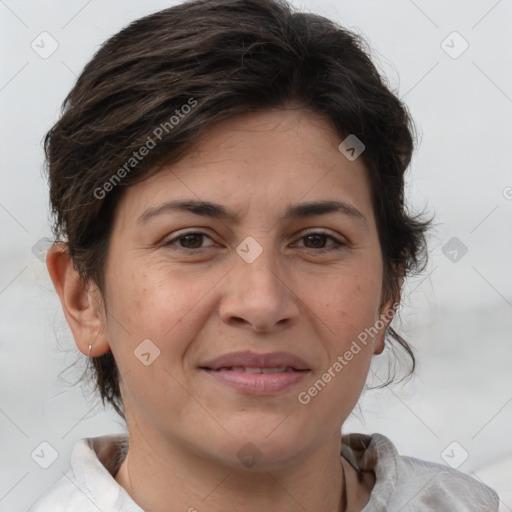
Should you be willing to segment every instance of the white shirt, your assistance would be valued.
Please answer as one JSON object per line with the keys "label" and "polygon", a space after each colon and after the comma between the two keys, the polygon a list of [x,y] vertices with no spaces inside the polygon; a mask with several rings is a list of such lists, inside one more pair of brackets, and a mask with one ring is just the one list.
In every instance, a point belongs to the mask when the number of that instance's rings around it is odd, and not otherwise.
{"label": "white shirt", "polygon": [[[447,466],[400,455],[390,440],[381,434],[351,434],[342,436],[342,455],[353,465],[364,471],[374,471],[376,479],[369,502],[361,512],[498,512],[499,500],[497,493],[476,480]],[[71,457],[71,469],[66,473],[35,502],[28,512],[125,512],[144,512],[113,478],[126,452],[127,435],[108,435],[79,440],[74,446]]]}

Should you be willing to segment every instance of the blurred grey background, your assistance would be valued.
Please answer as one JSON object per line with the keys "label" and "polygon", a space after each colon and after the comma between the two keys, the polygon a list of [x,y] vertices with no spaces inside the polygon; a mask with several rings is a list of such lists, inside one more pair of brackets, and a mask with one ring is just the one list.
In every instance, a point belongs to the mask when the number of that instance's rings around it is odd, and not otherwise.
{"label": "blurred grey background", "polygon": [[[512,0],[386,0],[307,0],[293,4],[332,18],[367,38],[379,68],[409,107],[419,129],[420,141],[409,174],[408,195],[412,210],[435,213],[437,225],[430,239],[430,262],[425,274],[407,282],[400,319],[393,324],[416,349],[419,365],[414,379],[380,390],[366,390],[343,431],[379,433],[389,436],[403,454],[451,465],[500,491],[503,510],[512,511],[512,339],[512,155]],[[79,439],[124,430],[123,424],[110,409],[104,411],[86,389],[72,383],[80,377],[80,367],[69,366],[83,357],[76,349],[37,245],[42,238],[51,236],[48,221],[48,189],[42,174],[41,138],[57,118],[62,101],[97,46],[135,18],[180,2],[164,1],[107,0],[30,1],[0,0],[0,155],[0,227],[2,235],[0,258],[0,424],[1,433],[0,511],[22,511],[67,469],[72,445]],[[37,460],[43,441],[50,444],[56,455],[45,461]],[[375,372],[386,367],[386,354],[375,358]]]}

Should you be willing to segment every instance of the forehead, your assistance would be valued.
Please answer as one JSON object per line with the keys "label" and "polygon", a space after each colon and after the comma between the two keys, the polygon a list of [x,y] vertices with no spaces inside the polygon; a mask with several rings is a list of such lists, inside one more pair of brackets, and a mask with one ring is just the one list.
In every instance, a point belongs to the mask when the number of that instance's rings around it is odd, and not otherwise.
{"label": "forehead", "polygon": [[130,223],[134,223],[148,207],[156,207],[166,201],[175,200],[208,201],[224,205],[239,218],[252,207],[261,215],[271,212],[282,215],[295,203],[322,200],[344,202],[366,212],[365,216],[371,213],[370,186],[367,171],[361,158],[351,161],[338,150],[341,139],[328,123],[316,114],[303,110],[283,110],[279,109],[235,116],[219,123],[206,132],[193,149],[177,163],[164,168],[157,174],[127,189],[119,206],[130,218]]}

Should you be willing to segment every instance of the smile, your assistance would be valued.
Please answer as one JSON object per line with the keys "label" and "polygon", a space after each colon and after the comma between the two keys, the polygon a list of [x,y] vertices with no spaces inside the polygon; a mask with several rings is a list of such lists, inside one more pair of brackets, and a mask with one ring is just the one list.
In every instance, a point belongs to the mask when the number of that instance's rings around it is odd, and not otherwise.
{"label": "smile", "polygon": [[222,368],[213,371],[230,371],[250,373],[254,374],[263,373],[267,374],[270,373],[275,373],[290,372],[295,371],[294,368],[290,367],[263,368],[251,367],[238,367],[235,366]]}
{"label": "smile", "polygon": [[269,395],[284,391],[299,383],[310,370],[297,370],[291,367],[276,367],[272,368],[252,367],[226,367],[215,370],[210,368],[202,368],[202,370],[222,384],[226,385],[246,394],[261,395]]}

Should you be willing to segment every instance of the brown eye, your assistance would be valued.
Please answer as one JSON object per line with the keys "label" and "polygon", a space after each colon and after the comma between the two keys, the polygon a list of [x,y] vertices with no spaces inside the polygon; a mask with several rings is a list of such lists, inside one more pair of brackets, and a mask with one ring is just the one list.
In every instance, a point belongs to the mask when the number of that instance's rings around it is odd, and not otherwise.
{"label": "brown eye", "polygon": [[[315,232],[304,235],[300,240],[304,240],[304,248],[310,251],[318,253],[334,251],[338,250],[347,245],[333,236],[327,233],[321,232]],[[325,245],[328,239],[332,240],[333,243],[327,246]]]}
{"label": "brown eye", "polygon": [[199,232],[191,232],[189,233],[183,234],[170,240],[164,244],[167,247],[173,247],[173,246],[179,250],[190,251],[207,247],[202,245],[206,238],[212,240],[209,236],[203,233]]}
{"label": "brown eye", "polygon": [[203,235],[201,234],[188,234],[178,239],[180,242],[180,246],[186,248],[191,249],[200,248],[202,244],[203,240]]}
{"label": "brown eye", "polygon": [[305,244],[308,248],[314,248],[319,249],[324,248],[324,247],[327,237],[326,235],[312,234],[314,235],[308,235],[304,237],[304,240],[309,240],[311,243],[311,245]]}

